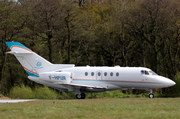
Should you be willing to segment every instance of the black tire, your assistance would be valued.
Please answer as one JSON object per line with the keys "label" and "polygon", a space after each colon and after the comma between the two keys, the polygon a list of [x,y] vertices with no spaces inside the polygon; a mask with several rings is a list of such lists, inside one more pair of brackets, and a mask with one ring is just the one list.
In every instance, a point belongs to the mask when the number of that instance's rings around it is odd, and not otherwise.
{"label": "black tire", "polygon": [[76,94],[76,98],[79,99],[83,98],[82,97],[81,94]]}
{"label": "black tire", "polygon": [[81,93],[81,99],[85,99],[86,98],[86,94],[85,93]]}
{"label": "black tire", "polygon": [[149,98],[154,98],[154,96],[151,92],[149,95]]}

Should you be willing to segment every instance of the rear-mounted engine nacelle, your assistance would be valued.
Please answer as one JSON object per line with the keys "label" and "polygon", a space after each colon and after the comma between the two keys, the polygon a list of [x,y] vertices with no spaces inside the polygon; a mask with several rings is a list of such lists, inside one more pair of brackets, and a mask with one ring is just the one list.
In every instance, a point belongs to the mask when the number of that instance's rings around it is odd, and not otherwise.
{"label": "rear-mounted engine nacelle", "polygon": [[39,79],[42,80],[50,82],[55,82],[66,83],[66,84],[71,82],[72,80],[72,74],[69,72],[43,72],[45,73],[40,73],[39,75]]}

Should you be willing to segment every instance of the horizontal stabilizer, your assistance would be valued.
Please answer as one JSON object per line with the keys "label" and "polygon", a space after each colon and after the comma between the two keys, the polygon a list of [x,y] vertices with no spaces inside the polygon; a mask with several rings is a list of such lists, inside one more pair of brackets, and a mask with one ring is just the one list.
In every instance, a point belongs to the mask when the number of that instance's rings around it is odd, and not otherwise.
{"label": "horizontal stabilizer", "polygon": [[6,42],[7,46],[9,47],[12,52],[10,52],[11,54],[18,53],[34,53],[34,52],[25,46],[18,42]]}
{"label": "horizontal stabilizer", "polygon": [[[12,54],[17,54],[21,53],[22,55],[23,52],[11,51],[5,53]],[[28,53],[34,53],[32,52],[25,52]]]}

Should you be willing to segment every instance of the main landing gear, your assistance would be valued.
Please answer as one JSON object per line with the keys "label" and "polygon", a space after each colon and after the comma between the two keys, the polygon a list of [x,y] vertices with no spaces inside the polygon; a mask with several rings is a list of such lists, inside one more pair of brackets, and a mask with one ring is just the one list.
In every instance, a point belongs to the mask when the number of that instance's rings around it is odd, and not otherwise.
{"label": "main landing gear", "polygon": [[153,91],[151,88],[150,91],[149,98],[154,98]]}
{"label": "main landing gear", "polygon": [[82,94],[76,94],[76,98],[79,99],[85,99],[86,95],[85,93],[80,93]]}

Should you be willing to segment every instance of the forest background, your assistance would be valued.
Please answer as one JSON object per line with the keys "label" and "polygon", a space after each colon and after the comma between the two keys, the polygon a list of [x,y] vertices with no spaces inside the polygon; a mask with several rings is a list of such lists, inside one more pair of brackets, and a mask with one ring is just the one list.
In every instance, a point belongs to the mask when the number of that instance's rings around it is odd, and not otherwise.
{"label": "forest background", "polygon": [[[87,65],[94,66],[112,66],[119,65],[122,67],[148,67],[158,74],[169,78],[175,81],[176,85],[170,88],[153,90],[160,95],[179,97],[180,95],[180,32],[180,0],[21,0],[17,1],[5,0],[0,0],[0,93],[7,96],[13,88],[18,86],[23,88],[28,87],[35,89],[42,86],[29,80],[26,73],[13,55],[8,55],[4,52],[10,51],[9,50],[4,41],[15,41],[20,42],[35,52],[51,62],[57,64],[74,64],[77,66],[83,66]],[[122,92],[128,94],[141,94],[145,91],[137,90],[128,90]],[[58,94],[61,95],[65,92],[59,91]],[[71,95],[71,93],[66,93],[67,95]]]}

